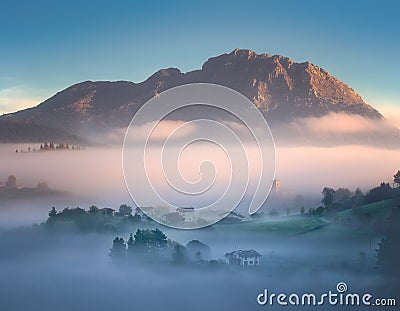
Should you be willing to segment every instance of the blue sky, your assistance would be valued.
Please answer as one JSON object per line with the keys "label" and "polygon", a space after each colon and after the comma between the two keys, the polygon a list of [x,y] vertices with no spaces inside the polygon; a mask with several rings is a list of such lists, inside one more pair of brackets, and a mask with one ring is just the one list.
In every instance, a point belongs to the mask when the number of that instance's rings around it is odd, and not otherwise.
{"label": "blue sky", "polygon": [[324,68],[359,92],[367,102],[393,117],[400,116],[399,58],[400,52],[400,24],[399,13],[400,5],[393,1],[221,1],[117,1],[0,1],[0,113],[14,111],[24,107],[35,105],[57,92],[77,82],[88,80],[125,80],[140,82],[160,68],[177,67],[184,71],[200,68],[203,62],[210,57],[232,51],[235,47],[251,49],[259,53],[281,54],[297,61],[309,61]]}

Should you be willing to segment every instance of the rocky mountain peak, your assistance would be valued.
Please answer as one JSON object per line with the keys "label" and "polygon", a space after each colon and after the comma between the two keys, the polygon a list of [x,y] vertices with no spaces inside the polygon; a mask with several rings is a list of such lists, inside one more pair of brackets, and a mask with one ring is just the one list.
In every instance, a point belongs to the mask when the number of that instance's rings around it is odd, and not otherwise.
{"label": "rocky mountain peak", "polygon": [[236,49],[229,53],[210,58],[203,65],[201,69],[185,73],[176,68],[161,69],[141,83],[122,81],[111,82],[107,81],[97,82],[87,81],[76,84],[56,94],[38,106],[1,117],[10,120],[27,120],[44,126],[56,128],[79,135],[83,129],[91,129],[127,126],[135,113],[147,100],[167,89],[184,84],[200,82],[220,84],[236,90],[251,100],[260,110],[272,125],[276,123],[284,123],[294,118],[319,117],[334,112],[360,115],[366,118],[375,119],[383,118],[381,114],[363,101],[362,97],[346,84],[331,75],[325,70],[309,62],[298,63],[289,58],[280,55],[258,54],[250,50]]}

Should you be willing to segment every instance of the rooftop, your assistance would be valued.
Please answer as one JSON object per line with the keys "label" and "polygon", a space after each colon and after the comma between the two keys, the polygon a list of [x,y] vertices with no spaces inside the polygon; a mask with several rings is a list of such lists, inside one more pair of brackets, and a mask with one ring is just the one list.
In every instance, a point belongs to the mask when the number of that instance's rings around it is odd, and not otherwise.
{"label": "rooftop", "polygon": [[263,256],[256,251],[254,250],[237,250],[239,251],[235,251],[228,253],[226,253],[225,256],[228,257],[233,256],[231,255],[236,254],[240,257],[261,257]]}

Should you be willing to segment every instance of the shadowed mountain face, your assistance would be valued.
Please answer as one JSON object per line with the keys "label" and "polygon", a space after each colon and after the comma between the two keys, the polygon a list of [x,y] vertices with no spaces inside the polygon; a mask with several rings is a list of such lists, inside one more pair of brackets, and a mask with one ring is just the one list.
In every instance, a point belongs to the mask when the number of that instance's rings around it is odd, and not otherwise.
{"label": "shadowed mountain face", "polygon": [[69,144],[73,144],[84,145],[88,144],[88,141],[76,135],[70,134],[64,131],[59,129],[51,128],[33,123],[29,121],[9,120],[0,120],[0,143],[40,143],[50,141],[61,142]]}
{"label": "shadowed mountain face", "polygon": [[92,82],[88,81],[76,84],[56,94],[36,107],[3,116],[3,119],[27,121],[79,135],[115,127],[126,127],[137,110],[149,99],[167,89],[184,84],[199,82],[214,83],[226,86],[238,91],[251,100],[260,110],[274,128],[297,118],[320,117],[333,112],[357,115],[373,120],[384,119],[379,112],[365,103],[361,97],[351,88],[331,75],[323,69],[308,62],[297,63],[283,56],[263,54],[259,55],[252,51],[236,49],[230,53],[211,58],[203,64],[202,69],[184,73],[174,68],[160,70],[145,81],[138,84],[124,81],[110,82]]}

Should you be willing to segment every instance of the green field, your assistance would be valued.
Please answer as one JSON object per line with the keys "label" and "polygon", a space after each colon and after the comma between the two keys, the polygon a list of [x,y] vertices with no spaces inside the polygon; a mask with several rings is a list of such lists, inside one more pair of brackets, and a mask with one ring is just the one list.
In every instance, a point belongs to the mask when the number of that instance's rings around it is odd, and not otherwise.
{"label": "green field", "polygon": [[357,207],[353,209],[350,209],[337,213],[337,216],[342,219],[345,219],[353,217],[358,214],[366,214],[370,215],[372,219],[385,219],[389,217],[391,212],[391,209],[398,206],[400,203],[400,198],[385,200],[364,205]]}
{"label": "green field", "polygon": [[275,233],[284,234],[297,234],[304,233],[315,230],[324,226],[328,224],[328,222],[321,219],[305,217],[291,216],[293,217],[284,217],[276,219],[268,219],[258,220],[233,224],[219,224],[214,227],[226,230],[253,232]]}
{"label": "green field", "polygon": [[[330,223],[324,219],[308,217],[293,216],[289,217],[281,217],[274,219],[263,219],[233,224],[219,224],[215,225],[216,229],[230,230],[248,232],[272,233],[283,234],[300,234],[316,230],[325,226]],[[336,213],[340,220],[345,220],[349,218],[353,218],[357,215],[369,215],[370,218],[376,220],[382,220],[389,217],[392,209],[400,204],[400,198],[394,198],[396,199],[391,199],[364,205]]]}

